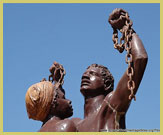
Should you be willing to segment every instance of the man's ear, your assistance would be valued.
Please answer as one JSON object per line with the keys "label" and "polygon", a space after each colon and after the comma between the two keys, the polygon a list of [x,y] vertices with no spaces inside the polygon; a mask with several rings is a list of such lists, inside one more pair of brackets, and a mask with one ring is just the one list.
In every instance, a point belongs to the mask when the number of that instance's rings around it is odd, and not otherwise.
{"label": "man's ear", "polygon": [[111,84],[109,80],[104,80],[105,91],[109,90],[109,89],[111,86]]}
{"label": "man's ear", "polygon": [[108,86],[107,87],[105,83],[105,91],[107,91],[111,88],[111,84]]}

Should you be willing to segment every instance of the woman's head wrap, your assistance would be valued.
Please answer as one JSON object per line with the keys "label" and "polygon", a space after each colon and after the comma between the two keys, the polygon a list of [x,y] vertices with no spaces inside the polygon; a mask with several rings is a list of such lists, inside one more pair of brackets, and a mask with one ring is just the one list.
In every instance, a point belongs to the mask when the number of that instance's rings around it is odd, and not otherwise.
{"label": "woman's head wrap", "polygon": [[43,81],[35,84],[30,87],[27,92],[25,97],[27,113],[28,113],[28,117],[33,119],[35,120],[44,121],[47,116],[49,113],[53,99],[56,94],[56,91],[54,91],[54,86],[51,82],[47,81]]}

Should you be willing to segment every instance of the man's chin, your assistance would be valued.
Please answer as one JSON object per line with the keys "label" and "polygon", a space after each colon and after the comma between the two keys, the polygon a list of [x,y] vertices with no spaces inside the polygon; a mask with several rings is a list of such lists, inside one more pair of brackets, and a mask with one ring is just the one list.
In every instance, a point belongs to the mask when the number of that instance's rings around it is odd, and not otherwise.
{"label": "man's chin", "polygon": [[83,86],[80,88],[80,92],[84,95],[82,96],[87,96],[91,94],[92,94],[93,89],[92,89],[88,86]]}
{"label": "man's chin", "polygon": [[88,85],[84,85],[80,87],[80,91],[87,90],[91,89],[90,88],[90,86]]}
{"label": "man's chin", "polygon": [[84,91],[90,90],[87,88],[89,87],[85,85],[80,87],[80,91],[82,94],[86,92]]}

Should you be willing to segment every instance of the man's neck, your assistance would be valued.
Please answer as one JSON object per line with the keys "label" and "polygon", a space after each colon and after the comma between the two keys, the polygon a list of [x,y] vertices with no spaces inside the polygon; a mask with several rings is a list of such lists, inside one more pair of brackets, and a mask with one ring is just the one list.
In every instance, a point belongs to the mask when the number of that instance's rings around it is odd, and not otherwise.
{"label": "man's neck", "polygon": [[84,118],[85,118],[92,114],[97,112],[100,108],[105,97],[104,95],[97,95],[99,96],[91,97],[85,97],[84,112]]}

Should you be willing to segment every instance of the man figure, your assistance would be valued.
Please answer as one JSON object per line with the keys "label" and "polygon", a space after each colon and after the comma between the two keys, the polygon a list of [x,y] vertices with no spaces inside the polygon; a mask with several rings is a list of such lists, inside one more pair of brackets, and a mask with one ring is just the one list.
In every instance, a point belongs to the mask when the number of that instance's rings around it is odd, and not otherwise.
{"label": "man figure", "polygon": [[[79,132],[97,132],[101,131],[106,130],[106,131],[116,129],[126,129],[125,122],[125,115],[128,109],[131,102],[132,98],[134,98],[139,86],[143,76],[146,66],[148,57],[145,49],[139,37],[130,26],[127,26],[128,20],[124,17],[127,12],[121,9],[115,9],[110,16],[109,21],[112,26],[114,30],[114,34],[116,34],[116,29],[121,30],[123,33],[127,29],[131,29],[131,34],[127,42],[130,44],[128,51],[128,55],[127,55],[130,60],[128,60],[129,68],[125,72],[118,84],[115,90],[113,92],[114,83],[114,79],[109,71],[106,67],[97,64],[93,64],[87,68],[86,72],[82,76],[81,86],[80,90],[83,95],[85,100],[84,109],[84,119],[79,121],[78,122],[77,128]],[[114,46],[121,52],[124,50],[124,46]],[[127,48],[126,46],[125,44],[125,48]]]}

